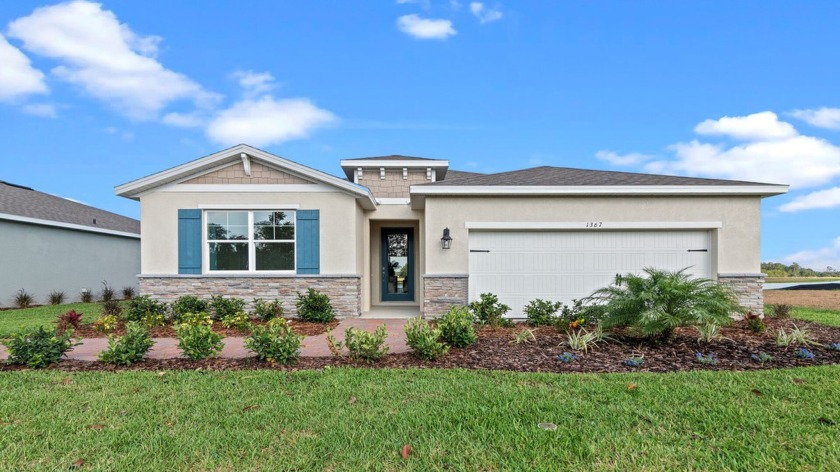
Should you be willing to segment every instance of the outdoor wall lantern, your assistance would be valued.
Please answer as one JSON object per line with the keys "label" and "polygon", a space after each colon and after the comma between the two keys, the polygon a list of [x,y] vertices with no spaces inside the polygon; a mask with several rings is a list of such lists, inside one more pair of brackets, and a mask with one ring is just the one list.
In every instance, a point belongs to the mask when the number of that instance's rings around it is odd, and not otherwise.
{"label": "outdoor wall lantern", "polygon": [[450,249],[451,247],[452,239],[454,239],[450,236],[450,232],[449,228],[445,228],[443,231],[443,236],[441,239],[442,249]]}

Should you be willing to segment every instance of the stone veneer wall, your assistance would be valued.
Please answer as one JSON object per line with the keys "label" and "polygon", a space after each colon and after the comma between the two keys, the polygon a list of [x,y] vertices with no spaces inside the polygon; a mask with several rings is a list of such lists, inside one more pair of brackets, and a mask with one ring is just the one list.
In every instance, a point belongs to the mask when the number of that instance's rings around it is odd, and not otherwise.
{"label": "stone veneer wall", "polygon": [[466,305],[468,302],[468,275],[464,274],[455,274],[453,275],[424,275],[424,291],[422,311],[425,317],[438,317],[446,313],[449,309],[451,305]]}
{"label": "stone veneer wall", "polygon": [[429,183],[432,181],[426,178],[426,170],[413,168],[407,170],[407,178],[403,179],[402,172],[402,168],[385,168],[385,179],[380,178],[380,168],[363,168],[363,177],[358,183],[369,188],[374,197],[379,198],[410,198],[409,187],[413,185]]}
{"label": "stone veneer wall", "polygon": [[284,316],[297,317],[295,304],[298,292],[304,293],[310,287],[324,293],[329,296],[337,317],[355,317],[361,315],[361,277],[353,275],[331,276],[327,275],[263,276],[152,275],[140,275],[140,293],[161,301],[171,302],[184,295],[193,295],[203,299],[208,299],[214,295],[220,295],[245,299],[247,310],[253,309],[253,298],[260,298],[267,300],[279,299],[283,301]]}
{"label": "stone veneer wall", "polygon": [[744,273],[746,274],[718,274],[718,282],[729,285],[735,293],[739,302],[745,309],[757,314],[763,314],[764,305],[763,286],[766,274]]}

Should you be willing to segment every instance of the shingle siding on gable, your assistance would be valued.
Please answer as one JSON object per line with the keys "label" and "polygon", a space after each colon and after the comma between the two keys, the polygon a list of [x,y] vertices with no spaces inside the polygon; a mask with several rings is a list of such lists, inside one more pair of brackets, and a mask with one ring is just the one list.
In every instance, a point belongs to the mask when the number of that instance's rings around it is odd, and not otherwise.
{"label": "shingle siding on gable", "polygon": [[426,169],[408,169],[407,179],[403,179],[403,172],[401,168],[385,168],[385,179],[380,179],[380,168],[365,168],[363,171],[363,178],[358,182],[362,185],[368,187],[376,198],[409,198],[409,186],[428,183],[432,181],[426,179]]}
{"label": "shingle siding on gable", "polygon": [[311,184],[312,182],[282,171],[280,171],[252,161],[251,166],[251,176],[246,176],[242,163],[236,163],[224,168],[187,180],[182,184]]}

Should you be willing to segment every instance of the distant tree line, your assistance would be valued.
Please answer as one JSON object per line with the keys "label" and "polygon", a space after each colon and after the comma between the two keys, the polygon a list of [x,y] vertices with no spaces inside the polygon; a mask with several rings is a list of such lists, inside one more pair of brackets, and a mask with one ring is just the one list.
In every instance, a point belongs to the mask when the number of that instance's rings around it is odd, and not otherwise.
{"label": "distant tree line", "polygon": [[796,262],[789,265],[775,262],[761,262],[761,270],[769,277],[836,277],[840,276],[840,268],[835,268],[828,265],[824,271],[818,271],[813,269],[802,267]]}

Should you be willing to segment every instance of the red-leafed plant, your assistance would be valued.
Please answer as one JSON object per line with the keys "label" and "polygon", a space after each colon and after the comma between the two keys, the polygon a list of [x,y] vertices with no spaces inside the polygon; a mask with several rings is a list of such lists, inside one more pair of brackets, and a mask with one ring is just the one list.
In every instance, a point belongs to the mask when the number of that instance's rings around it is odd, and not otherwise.
{"label": "red-leafed plant", "polygon": [[74,310],[71,310],[57,316],[57,324],[59,332],[64,332],[68,328],[72,326],[74,329],[78,329],[80,326],[83,313],[78,313]]}

